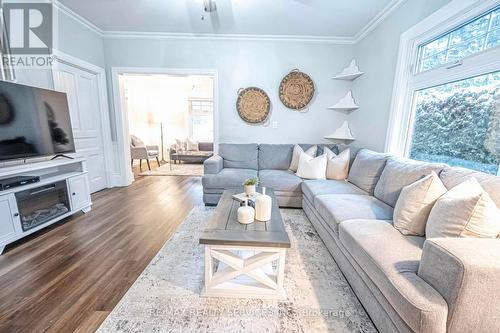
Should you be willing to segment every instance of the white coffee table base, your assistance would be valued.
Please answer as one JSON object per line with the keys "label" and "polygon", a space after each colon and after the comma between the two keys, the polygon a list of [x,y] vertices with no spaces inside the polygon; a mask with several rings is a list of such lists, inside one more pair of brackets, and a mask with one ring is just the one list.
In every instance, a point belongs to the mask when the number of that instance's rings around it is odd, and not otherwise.
{"label": "white coffee table base", "polygon": [[257,298],[268,299],[286,299],[286,294],[283,285],[286,248],[238,246],[214,245],[205,245],[205,286],[200,296],[207,297]]}

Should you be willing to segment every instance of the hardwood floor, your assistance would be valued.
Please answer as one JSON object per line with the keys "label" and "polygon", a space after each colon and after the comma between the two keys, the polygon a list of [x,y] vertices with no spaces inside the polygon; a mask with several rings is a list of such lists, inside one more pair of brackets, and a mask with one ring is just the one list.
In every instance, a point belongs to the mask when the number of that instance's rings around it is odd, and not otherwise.
{"label": "hardwood floor", "polygon": [[166,241],[185,218],[194,205],[202,204],[201,178],[168,176],[164,177],[140,177],[130,187],[105,190],[94,194],[92,211],[87,214],[79,214],[8,247],[0,258],[0,332],[93,332],[107,316]]}
{"label": "hardwood floor", "polygon": [[[147,161],[143,160],[142,165],[139,165],[139,161],[135,161],[134,165],[133,163],[132,172],[134,173],[134,177],[141,177],[138,175],[143,171],[147,171],[148,169]],[[151,170],[154,170],[158,168],[158,165],[156,161],[155,160],[151,160],[150,163]],[[165,165],[163,164],[169,163],[160,161],[160,165]],[[141,170],[142,167],[142,171]]]}

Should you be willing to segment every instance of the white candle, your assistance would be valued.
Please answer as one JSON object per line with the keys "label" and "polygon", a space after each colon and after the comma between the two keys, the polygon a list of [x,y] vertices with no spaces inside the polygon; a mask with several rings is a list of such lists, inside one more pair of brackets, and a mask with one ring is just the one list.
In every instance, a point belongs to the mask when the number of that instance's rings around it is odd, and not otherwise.
{"label": "white candle", "polygon": [[254,222],[255,212],[254,208],[249,206],[248,207],[248,202],[249,201],[245,200],[245,206],[239,207],[237,211],[237,218],[239,223],[244,224],[250,224]]}

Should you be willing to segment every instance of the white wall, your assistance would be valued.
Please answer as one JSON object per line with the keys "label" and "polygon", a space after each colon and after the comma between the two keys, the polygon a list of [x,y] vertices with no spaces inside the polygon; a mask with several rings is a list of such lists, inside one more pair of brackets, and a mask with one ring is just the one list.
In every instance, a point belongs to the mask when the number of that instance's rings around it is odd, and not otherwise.
{"label": "white wall", "polygon": [[[307,42],[277,41],[200,40],[160,39],[103,39],[93,31],[63,13],[59,14],[58,50],[107,69],[108,79],[108,95],[112,96],[110,69],[114,67],[146,67],[216,69],[219,74],[219,142],[321,142],[324,135],[331,133],[345,119],[349,119],[353,132],[358,139],[354,144],[383,151],[385,140],[400,34],[448,2],[450,0],[408,0],[357,45],[341,45]],[[296,67],[312,76],[316,86],[316,95],[307,113],[301,113],[284,108],[278,97],[278,86],[282,77]],[[257,86],[265,90],[271,98],[272,106],[271,121],[278,121],[278,128],[247,125],[237,115],[235,104],[239,87]],[[366,74],[356,80],[352,86],[356,100],[362,108],[348,115],[326,109],[345,94],[351,86],[349,82],[335,81],[330,78],[348,64],[352,57],[356,57],[361,68]],[[53,88],[51,71],[20,71],[17,76],[20,83],[49,88]],[[114,118],[113,102],[110,97],[111,118]],[[115,126],[111,123],[112,135],[116,137]]]}
{"label": "white wall", "polygon": [[349,117],[351,128],[357,137],[356,146],[365,147],[380,151],[384,150],[395,73],[398,53],[400,35],[405,31],[423,19],[449,2],[451,0],[412,0],[406,2],[394,12],[380,25],[354,47],[354,55],[357,59],[360,69],[366,73],[354,82],[354,97],[361,108],[353,112]]}
{"label": "white wall", "polygon": [[105,68],[104,55],[104,45],[102,37],[96,33],[62,12],[59,12],[58,21],[59,28],[58,35],[58,49],[63,52],[100,67]]}
{"label": "white wall", "polygon": [[[105,60],[109,76],[111,67],[148,67],[184,69],[214,69],[218,70],[219,124],[219,142],[255,142],[264,143],[323,142],[323,136],[331,133],[337,127],[341,125],[347,115],[327,109],[346,93],[350,84],[329,79],[348,64],[352,55],[352,46],[320,43],[311,43],[283,41],[178,40],[172,39],[106,39],[104,44]],[[235,107],[238,88],[256,86],[262,88],[268,93],[272,103],[271,121],[278,121],[278,128],[248,125],[239,118]],[[279,100],[278,89],[281,79],[293,68],[298,68],[311,76],[315,83],[317,91],[307,113],[301,113],[287,109]]]}

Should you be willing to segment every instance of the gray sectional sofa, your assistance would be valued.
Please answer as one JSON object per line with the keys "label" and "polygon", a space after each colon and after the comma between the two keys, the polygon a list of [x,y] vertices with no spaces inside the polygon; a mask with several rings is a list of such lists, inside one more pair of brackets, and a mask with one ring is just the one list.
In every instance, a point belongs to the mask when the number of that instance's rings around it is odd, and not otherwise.
{"label": "gray sectional sofa", "polygon": [[[231,144],[221,143],[219,147],[218,154],[213,156],[204,163],[205,174],[202,180],[204,203],[208,205],[216,205],[224,189],[235,188],[240,188],[246,178],[259,177],[260,185],[273,189],[278,200],[280,207],[302,208],[302,192],[301,187],[303,180],[295,175],[294,172],[288,170],[291,162],[294,144]],[[347,146],[326,145],[336,154]],[[312,146],[311,144],[299,144],[305,150]],[[318,145],[318,154],[322,154],[324,145]]]}
{"label": "gray sectional sofa", "polygon": [[[206,161],[203,182],[205,204],[216,204],[224,188],[239,187],[244,179],[253,176],[259,176],[262,185],[274,188],[280,205],[286,207],[302,207],[349,282],[358,297],[378,329],[382,332],[500,332],[500,239],[446,238],[428,239],[416,236],[404,236],[392,226],[393,210],[402,188],[435,171],[448,189],[474,176],[500,208],[500,178],[466,169],[454,168],[443,165],[405,160],[364,149],[359,150],[351,149],[353,160],[347,181],[323,180],[302,180],[286,169],[290,163],[293,145],[242,145],[222,144],[219,150],[219,154]],[[336,150],[343,150],[346,146],[330,147]]]}

